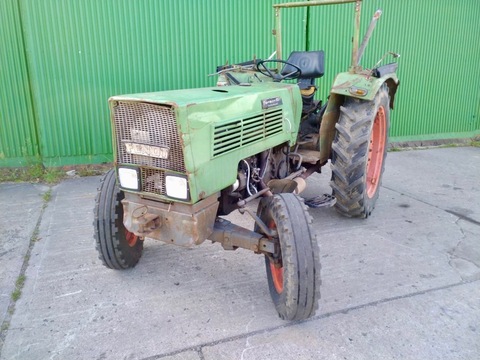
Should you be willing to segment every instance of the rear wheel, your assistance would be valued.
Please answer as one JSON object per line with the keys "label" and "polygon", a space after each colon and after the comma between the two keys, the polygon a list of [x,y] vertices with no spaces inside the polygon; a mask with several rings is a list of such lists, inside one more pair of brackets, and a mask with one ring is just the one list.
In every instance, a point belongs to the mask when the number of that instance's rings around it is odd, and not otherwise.
{"label": "rear wheel", "polygon": [[121,201],[124,197],[124,193],[118,188],[114,169],[110,170],[102,180],[97,195],[95,202],[94,216],[94,236],[96,240],[96,248],[104,265],[112,269],[124,269],[134,267],[138,262],[142,254],[143,248],[143,239],[128,231],[123,224],[123,207]]}
{"label": "rear wheel", "polygon": [[[312,219],[308,213],[307,208],[296,194],[283,193],[269,197],[265,197],[260,201],[257,216],[271,229],[276,230],[278,236],[272,239],[276,244],[276,253],[271,256],[265,256],[266,270],[270,294],[280,317],[286,320],[300,320],[312,317],[318,307],[320,280],[319,250],[316,237],[311,226]],[[261,232],[257,225],[254,231]]]}
{"label": "rear wheel", "polygon": [[333,193],[337,200],[335,206],[338,212],[349,217],[369,217],[379,196],[379,190],[383,174],[387,147],[390,112],[388,87],[384,84],[372,101],[365,101],[353,98],[347,98],[344,104],[340,109],[341,113],[336,126],[336,135],[332,145],[332,178],[331,185]]}

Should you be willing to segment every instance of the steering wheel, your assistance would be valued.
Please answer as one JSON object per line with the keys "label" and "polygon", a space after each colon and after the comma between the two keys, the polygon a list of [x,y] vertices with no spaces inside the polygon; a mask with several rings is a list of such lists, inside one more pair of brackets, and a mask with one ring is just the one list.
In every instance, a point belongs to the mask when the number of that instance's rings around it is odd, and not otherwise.
{"label": "steering wheel", "polygon": [[[264,75],[273,78],[274,82],[279,82],[285,79],[289,80],[292,79],[296,79],[300,77],[302,72],[300,68],[293,64],[283,60],[273,59],[275,60],[263,60],[258,62],[257,67],[258,71]],[[294,70],[284,75],[275,73],[264,64],[267,63],[281,63],[285,65],[283,69],[284,69],[288,66],[292,67]]]}

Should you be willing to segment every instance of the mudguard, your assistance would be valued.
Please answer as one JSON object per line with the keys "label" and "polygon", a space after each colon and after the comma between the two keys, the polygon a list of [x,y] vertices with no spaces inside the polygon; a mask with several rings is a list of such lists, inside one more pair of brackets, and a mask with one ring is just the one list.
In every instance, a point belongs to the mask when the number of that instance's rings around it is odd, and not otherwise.
{"label": "mudguard", "polygon": [[369,101],[373,99],[383,83],[387,83],[390,90],[390,106],[393,110],[394,99],[397,88],[399,84],[399,81],[396,73],[389,73],[379,78],[371,75],[370,72],[358,74],[347,72],[337,74],[332,87],[331,93],[360,99]]}
{"label": "mudguard", "polygon": [[352,97],[368,101],[372,101],[382,85],[386,83],[389,88],[390,102],[390,108],[393,109],[395,93],[399,85],[399,81],[396,73],[390,73],[386,74],[381,77],[373,77],[370,72],[357,74],[347,72],[338,74],[334,81],[326,110],[321,122],[320,131],[320,163],[324,165],[330,157],[331,153],[331,145],[336,132],[335,125],[337,123],[340,112],[340,107],[343,103],[345,97]]}

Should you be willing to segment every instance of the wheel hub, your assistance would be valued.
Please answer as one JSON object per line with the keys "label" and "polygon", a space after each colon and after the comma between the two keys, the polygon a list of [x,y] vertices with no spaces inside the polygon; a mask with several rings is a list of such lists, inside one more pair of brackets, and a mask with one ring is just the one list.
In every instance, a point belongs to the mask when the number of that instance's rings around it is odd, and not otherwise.
{"label": "wheel hub", "polygon": [[137,236],[133,233],[129,232],[126,228],[125,231],[125,235],[128,245],[131,247],[135,246],[138,240],[138,236]]}

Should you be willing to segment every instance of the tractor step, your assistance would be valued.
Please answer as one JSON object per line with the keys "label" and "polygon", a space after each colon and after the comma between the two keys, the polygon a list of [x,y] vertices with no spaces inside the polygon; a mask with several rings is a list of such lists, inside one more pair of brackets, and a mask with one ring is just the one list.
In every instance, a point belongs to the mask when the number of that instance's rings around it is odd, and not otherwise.
{"label": "tractor step", "polygon": [[327,194],[323,194],[323,195],[308,199],[305,199],[304,201],[306,205],[312,208],[328,207],[332,207],[336,202],[336,198],[332,195]]}

